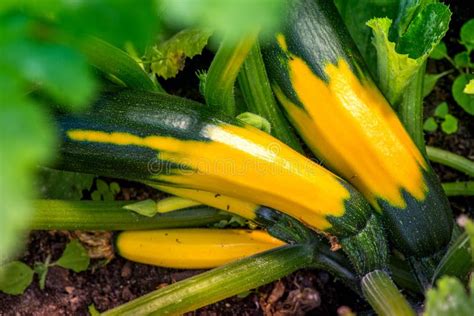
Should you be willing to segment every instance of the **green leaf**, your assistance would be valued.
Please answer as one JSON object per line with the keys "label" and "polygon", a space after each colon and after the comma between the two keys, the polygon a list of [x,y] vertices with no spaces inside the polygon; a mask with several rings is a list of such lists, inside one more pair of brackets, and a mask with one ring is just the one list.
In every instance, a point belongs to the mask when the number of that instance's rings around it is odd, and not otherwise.
{"label": "green leaf", "polygon": [[79,272],[84,271],[89,267],[90,259],[85,248],[76,240],[72,240],[72,241],[68,243],[62,255],[58,260],[56,264],[64,268],[73,270],[75,272]]}
{"label": "green leaf", "polygon": [[90,315],[91,316],[100,316],[100,312],[97,310],[94,304],[92,304],[88,306],[88,311]]}
{"label": "green leaf", "polygon": [[241,34],[249,32],[258,27],[270,33],[279,26],[282,16],[285,11],[286,1],[282,0],[228,0],[224,1],[216,0],[163,0],[163,6],[168,14],[165,17],[169,23],[179,27],[194,25],[198,25],[211,28],[221,33],[232,37],[239,38]]}
{"label": "green leaf", "polygon": [[447,102],[443,102],[439,104],[435,109],[434,115],[437,117],[441,118],[445,118],[445,117],[449,112],[449,110]]}
{"label": "green leaf", "polygon": [[469,54],[466,52],[462,52],[455,55],[454,60],[455,65],[460,68],[469,67],[470,65]]}
{"label": "green leaf", "polygon": [[9,294],[14,295],[18,295],[23,293],[27,287],[31,284],[33,277],[34,273],[32,269],[27,265],[19,261],[14,261],[1,266],[0,267],[0,291]]}
{"label": "green leaf", "polygon": [[371,0],[335,0],[335,3],[343,20],[370,70],[372,74],[376,75],[376,52],[373,48],[371,40],[372,36],[372,33],[370,28],[366,26],[366,22],[371,19],[377,17],[386,17],[395,20],[399,5],[399,0],[379,0],[375,1]]}
{"label": "green leaf", "polygon": [[447,48],[444,42],[440,42],[438,45],[437,44],[431,53],[429,57],[436,60],[440,60],[444,58],[448,55],[447,52]]}
{"label": "green leaf", "polygon": [[463,92],[467,94],[474,94],[474,79],[471,79],[466,85],[464,88]]}
{"label": "green leaf", "polygon": [[423,129],[428,132],[433,132],[437,130],[438,126],[438,125],[434,118],[432,117],[428,117],[430,118],[426,119],[423,125]]}
{"label": "green leaf", "polygon": [[406,31],[399,39],[396,46],[396,50],[401,54],[408,54],[410,58],[416,59],[430,54],[431,52],[438,44],[444,36],[448,29],[451,13],[448,6],[441,3],[432,3],[427,5],[413,18]]}
{"label": "green leaf", "polygon": [[438,80],[448,74],[452,72],[452,70],[450,70],[437,74],[426,74],[424,75],[422,93],[423,98],[430,94],[433,90]]}
{"label": "green leaf", "polygon": [[404,32],[396,43],[389,40],[389,36],[392,20],[385,18],[377,18],[369,20],[366,24],[372,29],[373,35],[373,43],[377,52],[377,66],[379,87],[392,105],[397,105],[405,89],[414,77],[434,48],[438,45],[448,28],[451,14],[447,6],[439,3],[425,5],[420,12],[416,14]]}
{"label": "green leaf", "polygon": [[471,19],[465,23],[461,28],[460,35],[461,43],[470,51],[474,49],[474,19]]}
{"label": "green leaf", "polygon": [[193,28],[191,29],[186,29],[181,31],[166,41],[153,48],[152,53],[148,58],[150,59],[153,73],[165,79],[172,78],[176,76],[184,67],[186,58],[191,58],[201,53],[204,48],[207,44],[209,38],[212,34],[212,31],[208,29],[203,29]]}
{"label": "green leaf", "polygon": [[100,193],[105,193],[109,191],[109,186],[105,181],[101,179],[97,179],[96,183],[97,189]]}
{"label": "green leaf", "polygon": [[452,93],[455,100],[468,114],[474,115],[474,95],[464,93],[463,91],[470,80],[474,79],[474,75],[470,74],[463,74],[458,76],[453,83],[452,88]]}
{"label": "green leaf", "polygon": [[457,279],[453,277],[449,277],[445,276],[436,282],[437,287],[432,289],[428,290],[425,303],[426,307],[424,314],[426,316],[442,316],[446,315],[467,316],[471,316],[474,309],[474,281],[471,281],[470,286],[470,295],[467,294],[461,282]]}
{"label": "green leaf", "polygon": [[441,125],[441,127],[444,133],[448,134],[452,134],[458,131],[458,122],[457,118],[449,114],[446,114],[445,118]]}
{"label": "green leaf", "polygon": [[124,209],[127,209],[135,212],[141,215],[149,217],[153,217],[157,213],[157,209],[156,202],[150,199],[130,204],[123,206]]}
{"label": "green leaf", "polygon": [[95,176],[87,174],[73,172],[69,172],[45,168],[41,168],[39,174],[38,185],[40,192],[42,198],[49,199],[82,200],[84,190],[90,190],[94,180]]}
{"label": "green leaf", "polygon": [[410,58],[405,54],[403,55],[396,52],[395,47],[395,43],[389,41],[388,37],[390,28],[392,21],[387,18],[377,18],[366,22],[373,32],[373,43],[377,52],[378,80],[379,86],[386,96],[392,105],[398,102],[405,88],[412,79],[423,62],[421,59],[414,59]]}
{"label": "green leaf", "polygon": [[[12,85],[13,77],[7,78],[3,77],[0,69],[0,103],[2,108],[0,115],[0,133],[2,137],[0,149],[0,203],[3,207],[0,211],[0,253],[0,264],[6,260],[8,254],[15,246],[23,229],[27,228],[29,215],[31,211],[31,205],[29,201],[35,196],[33,184],[34,175],[37,164],[46,163],[51,156],[51,151],[56,141],[52,123],[42,108],[36,104],[25,99],[20,92],[14,91]],[[11,80],[7,84],[4,80]]]}
{"label": "green leaf", "polygon": [[118,183],[116,182],[111,182],[109,186],[110,192],[114,195],[118,194],[120,191],[120,187]]}
{"label": "green leaf", "polygon": [[269,134],[271,133],[271,125],[268,120],[267,120],[261,116],[258,115],[250,112],[245,112],[235,117],[238,119],[246,123],[263,131]]}

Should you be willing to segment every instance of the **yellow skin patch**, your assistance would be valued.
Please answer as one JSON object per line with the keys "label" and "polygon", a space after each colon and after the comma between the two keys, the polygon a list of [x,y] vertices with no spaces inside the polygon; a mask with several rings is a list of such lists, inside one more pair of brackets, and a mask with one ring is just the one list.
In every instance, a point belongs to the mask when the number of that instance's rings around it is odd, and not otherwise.
{"label": "yellow skin patch", "polygon": [[331,227],[325,216],[342,216],[345,210],[344,201],[350,197],[350,193],[341,183],[339,178],[317,164],[311,161],[269,135],[253,127],[240,127],[224,124],[219,126],[209,125],[202,131],[211,141],[206,142],[187,140],[180,140],[172,137],[154,136],[141,137],[127,133],[107,132],[88,130],[70,130],[67,134],[72,140],[147,147],[156,150],[159,158],[189,168],[175,169],[172,174],[161,174],[154,176],[158,181],[166,181],[187,188],[214,192],[277,209],[306,223],[317,230],[325,230]]}
{"label": "yellow skin patch", "polygon": [[121,233],[117,239],[116,245],[121,256],[130,260],[142,263],[172,268],[189,269],[196,269],[213,268],[246,257],[284,245],[285,243],[262,231],[235,230],[225,229],[168,229],[152,231],[129,231]]}
{"label": "yellow skin patch", "polygon": [[427,164],[384,97],[370,80],[361,81],[356,77],[345,59],[340,59],[337,64],[327,64],[324,69],[328,79],[328,84],[315,74],[303,59],[288,52],[283,35],[279,34],[277,40],[281,48],[289,55],[288,64],[292,86],[304,109],[294,103],[286,97],[278,86],[273,87],[277,97],[286,110],[307,144],[327,165],[336,170],[364,194],[374,207],[381,209],[375,199],[382,198],[395,207],[404,208],[406,204],[401,193],[402,188],[418,200],[424,200],[427,188],[423,178],[422,169],[427,169]]}

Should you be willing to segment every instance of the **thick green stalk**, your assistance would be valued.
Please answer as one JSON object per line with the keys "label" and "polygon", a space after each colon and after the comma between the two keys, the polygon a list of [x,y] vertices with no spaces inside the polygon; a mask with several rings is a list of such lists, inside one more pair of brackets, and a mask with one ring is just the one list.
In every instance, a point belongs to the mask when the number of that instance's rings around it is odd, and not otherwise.
{"label": "thick green stalk", "polygon": [[207,74],[204,91],[206,102],[210,107],[234,117],[237,114],[234,96],[234,85],[240,69],[247,55],[257,38],[258,32],[244,35],[241,39],[236,41],[234,37],[226,37],[221,44],[212,62]]}
{"label": "thick green stalk", "polygon": [[474,177],[474,162],[464,157],[448,151],[441,149],[429,146],[427,146],[426,149],[428,157],[431,161],[445,165],[462,172],[471,177]]}
{"label": "thick green stalk", "polygon": [[311,244],[302,244],[285,246],[234,262],[198,275],[155,291],[106,312],[102,315],[176,315],[195,310],[201,307],[263,285],[287,275],[299,269],[308,267],[317,266],[317,257],[315,257],[314,249]]}
{"label": "thick green stalk", "polygon": [[424,154],[425,152],[425,146],[423,130],[423,97],[422,93],[423,87],[423,80],[426,68],[426,61],[419,69],[413,79],[408,85],[404,92],[403,96],[398,108],[399,117],[411,137],[420,151]]}
{"label": "thick green stalk", "polygon": [[442,183],[442,186],[444,191],[447,196],[473,196],[474,194],[474,181],[467,181],[465,182],[456,182]]}
{"label": "thick green stalk", "polygon": [[415,313],[405,298],[398,290],[393,282],[385,272],[378,270],[376,270],[364,276],[361,283],[363,292],[365,297],[377,314],[381,316],[405,316],[416,315]]}
{"label": "thick green stalk", "polygon": [[470,240],[468,235],[465,231],[457,238],[455,242],[451,245],[446,253],[439,263],[433,275],[432,284],[443,275],[447,275],[454,276],[462,280],[466,280],[468,276],[469,271],[472,269],[471,256],[472,249],[470,247]]}
{"label": "thick green stalk", "polygon": [[129,202],[116,201],[112,202],[96,201],[75,201],[53,200],[38,200],[33,202],[34,213],[30,219],[30,229],[35,230],[51,230],[55,229],[68,230],[139,230],[165,228],[192,227],[205,226],[225,219],[229,219],[229,215],[215,209],[208,207],[201,207],[171,212],[164,214],[158,214],[152,217],[142,216],[135,212],[123,208],[123,206],[134,202]]}
{"label": "thick green stalk", "polygon": [[136,61],[125,52],[114,46],[100,39],[94,37],[90,37],[82,42],[81,43],[81,49],[88,59],[91,64],[103,72],[114,76],[124,83],[128,88],[150,91],[155,91],[164,92],[164,90],[158,83],[154,83],[143,69],[138,65]]}
{"label": "thick green stalk", "polygon": [[265,68],[258,41],[256,41],[252,47],[242,67],[238,76],[238,82],[244,98],[250,112],[260,115],[269,121],[271,125],[271,134],[285,143],[294,149],[302,153],[301,145],[283,114],[277,104],[273,94]]}

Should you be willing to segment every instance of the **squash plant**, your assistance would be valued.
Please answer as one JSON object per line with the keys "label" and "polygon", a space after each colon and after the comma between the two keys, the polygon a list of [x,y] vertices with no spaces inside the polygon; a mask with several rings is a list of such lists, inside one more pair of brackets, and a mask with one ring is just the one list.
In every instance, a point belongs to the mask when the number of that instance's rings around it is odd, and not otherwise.
{"label": "squash plant", "polygon": [[[450,11],[446,5],[431,1],[402,1],[392,20],[373,14],[363,21],[373,30],[373,48],[364,50],[361,56],[345,25],[344,4],[337,3],[342,17],[330,0],[300,0],[287,2],[261,1],[254,7],[274,10],[283,19],[275,28],[275,19],[259,18],[257,24],[243,18],[240,32],[208,23],[205,28],[182,31],[166,42],[146,49],[142,56],[130,42],[122,51],[107,33],[90,32],[83,37],[65,36],[67,45],[72,45],[97,69],[102,86],[88,109],[76,114],[65,110],[76,100],[59,97],[42,85],[27,97],[51,106],[59,137],[57,160],[49,165],[58,169],[138,181],[178,197],[159,208],[153,201],[137,202],[39,200],[31,204],[36,211],[31,221],[31,229],[69,229],[124,230],[116,239],[116,253],[139,262],[178,268],[217,268],[158,290],[104,313],[113,315],[180,314],[262,285],[302,268],[320,268],[330,272],[367,300],[379,315],[414,315],[415,311],[396,286],[419,292],[429,287],[443,274],[453,275],[464,281],[471,267],[469,237],[456,229],[444,189],[431,168],[428,159],[444,162],[473,176],[473,162],[452,154],[436,159],[437,149],[425,149],[423,141],[421,95],[425,61],[448,29]],[[172,75],[185,57],[197,53],[186,45],[193,41],[202,48],[213,30],[222,39],[208,72],[200,74],[201,90],[207,105],[167,94],[155,77]],[[251,222],[253,231],[201,228],[229,217],[231,212]],[[238,82],[250,115],[235,117],[241,105],[233,92]],[[321,162],[314,162],[306,156],[289,122]],[[171,15],[185,17],[180,3],[164,5]],[[187,17],[196,23],[196,15],[206,22],[206,13],[198,6]],[[44,25],[62,22],[60,13]]]}

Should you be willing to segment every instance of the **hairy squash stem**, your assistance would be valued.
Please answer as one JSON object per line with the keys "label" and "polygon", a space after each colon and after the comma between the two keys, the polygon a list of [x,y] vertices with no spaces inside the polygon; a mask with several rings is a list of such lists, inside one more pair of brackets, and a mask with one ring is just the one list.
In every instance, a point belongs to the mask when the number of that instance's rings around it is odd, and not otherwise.
{"label": "hairy squash stem", "polygon": [[241,38],[237,40],[234,37],[228,36],[224,38],[211,64],[207,74],[204,92],[206,103],[212,108],[233,117],[237,115],[234,94],[234,85],[240,69],[247,55],[254,44],[258,36],[258,30],[250,34],[246,34]]}
{"label": "hairy squash stem", "polygon": [[456,182],[442,183],[442,186],[444,191],[447,196],[473,196],[474,194],[474,181],[464,181],[466,182],[460,181],[462,182]]}
{"label": "hairy squash stem", "polygon": [[[285,25],[262,50],[272,87],[290,120],[314,154],[326,165],[342,176],[362,193],[381,216],[393,245],[407,256],[421,257],[430,256],[444,250],[450,240],[453,222],[449,203],[436,176],[424,156],[415,145],[390,105],[374,83],[333,2],[322,0],[299,0],[291,2]],[[413,126],[417,127],[421,112],[417,113]],[[413,99],[418,100],[418,93],[414,93]]]}
{"label": "hairy squash stem", "polygon": [[278,106],[274,97],[265,68],[258,41],[256,41],[252,47],[240,70],[238,77],[238,82],[249,111],[265,118],[271,123],[271,134],[302,154],[302,148],[289,123]]}
{"label": "hairy squash stem", "polygon": [[448,166],[465,174],[471,177],[474,177],[474,162],[464,157],[448,151],[430,146],[426,147],[428,157],[431,161],[442,164]]}
{"label": "hairy squash stem", "polygon": [[157,91],[164,92],[164,89],[160,86],[158,82],[154,83],[143,69],[138,65],[136,61],[125,52],[118,48],[96,37],[90,37],[80,43],[81,49],[88,59],[90,63],[104,73],[113,75],[121,81],[128,87],[134,89],[148,91]]}
{"label": "hairy squash stem", "polygon": [[[179,315],[199,308],[263,285],[285,276],[299,269],[319,266],[319,257],[311,244],[301,244],[283,246],[248,258],[242,259],[176,283],[155,291],[103,313],[103,315]],[[354,275],[347,271],[346,278],[354,283]]]}
{"label": "hairy squash stem", "polygon": [[406,88],[398,108],[399,117],[402,123],[421,153],[425,154],[426,153],[423,129],[423,97],[422,93],[423,87],[423,82],[426,69],[426,62],[424,62],[422,66],[421,66],[412,80]]}
{"label": "hairy squash stem", "polygon": [[404,297],[398,290],[393,282],[385,272],[378,270],[376,270],[364,276],[361,283],[362,285],[362,290],[366,299],[367,299],[378,315],[383,316],[415,316],[416,314]]}
{"label": "hairy squash stem", "polygon": [[34,211],[30,220],[29,227],[34,230],[143,230],[165,228],[194,227],[204,226],[224,220],[230,219],[230,215],[213,208],[204,206],[162,214],[158,214],[152,217],[143,216],[135,212],[122,208],[132,203],[129,201],[125,202],[119,201],[108,202],[104,201],[76,201],[54,200],[35,200],[33,204]]}
{"label": "hairy squash stem", "polygon": [[89,111],[79,114],[62,115],[57,117],[63,139],[60,151],[62,158],[58,166],[63,169],[151,182],[162,185],[207,191],[264,206],[258,213],[247,214],[246,218],[261,218],[279,211],[304,223],[314,230],[333,237],[335,247],[341,245],[361,274],[385,266],[387,251],[384,234],[377,217],[360,194],[344,181],[309,159],[300,154],[270,135],[244,123],[207,108],[198,103],[170,95],[125,90],[104,93]]}

